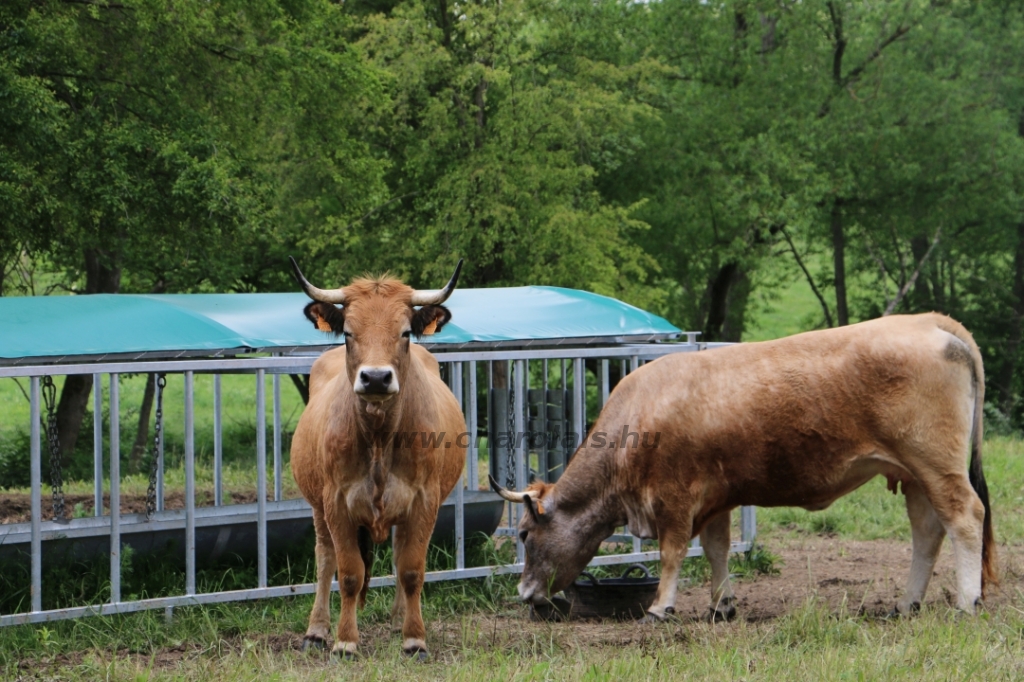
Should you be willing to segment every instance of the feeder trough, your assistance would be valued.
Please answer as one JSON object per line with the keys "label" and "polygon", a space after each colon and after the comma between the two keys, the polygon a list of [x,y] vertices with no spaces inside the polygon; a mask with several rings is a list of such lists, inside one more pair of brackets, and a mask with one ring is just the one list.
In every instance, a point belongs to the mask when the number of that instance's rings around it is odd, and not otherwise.
{"label": "feeder trough", "polygon": [[[644,564],[633,564],[626,569],[620,577],[599,579],[584,570],[582,577],[564,590],[565,597],[554,597],[550,604],[531,607],[531,617],[537,620],[578,620],[610,618],[615,619],[642,619],[656,597],[660,578],[652,576]],[[633,577],[629,574],[642,571],[642,576]]]}

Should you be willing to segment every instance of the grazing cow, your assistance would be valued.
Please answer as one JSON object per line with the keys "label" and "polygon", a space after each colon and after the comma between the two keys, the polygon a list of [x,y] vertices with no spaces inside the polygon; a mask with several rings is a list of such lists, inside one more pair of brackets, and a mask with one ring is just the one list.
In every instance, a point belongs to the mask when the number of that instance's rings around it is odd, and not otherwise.
{"label": "grazing cow", "polygon": [[449,310],[441,305],[455,288],[462,261],[444,290],[417,291],[393,278],[358,279],[338,290],[321,290],[308,283],[293,260],[296,277],[312,301],[303,311],[318,329],[345,336],[345,346],[324,353],[311,368],[308,403],[292,440],[291,465],[296,483],[312,507],[316,538],[317,584],[315,600],[303,646],[323,647],[330,634],[330,586],[336,571],[341,595],[341,615],[332,652],[346,658],[357,657],[358,635],[355,607],[364,605],[370,577],[373,543],[385,542],[393,525],[397,584],[393,615],[403,615],[403,652],[422,661],[428,657],[420,605],[428,544],[440,506],[461,476],[466,452],[457,436],[466,430],[464,419],[456,399],[440,377],[438,363],[428,351],[410,342],[410,337],[434,333],[452,318]]}
{"label": "grazing cow", "polygon": [[[537,482],[518,494],[491,484],[504,498],[527,505],[519,530],[527,555],[518,593],[525,601],[540,604],[572,582],[615,528],[625,524],[640,537],[659,539],[663,578],[647,619],[660,619],[674,610],[678,572],[691,538],[699,534],[712,569],[712,620],[729,619],[736,614],[727,568],[730,511],[740,505],[795,506],[819,511],[879,474],[885,476],[893,493],[901,483],[912,531],[912,564],[905,593],[895,606],[895,615],[916,612],[924,596],[944,534],[952,537],[959,588],[958,607],[973,613],[986,583],[996,581],[995,552],[988,496],[981,459],[984,378],[981,356],[971,336],[959,323],[937,313],[883,318],[841,328],[811,332],[783,339],[666,356],[644,366],[618,384],[589,435],[556,485]],[[638,436],[611,441],[625,430]]]}

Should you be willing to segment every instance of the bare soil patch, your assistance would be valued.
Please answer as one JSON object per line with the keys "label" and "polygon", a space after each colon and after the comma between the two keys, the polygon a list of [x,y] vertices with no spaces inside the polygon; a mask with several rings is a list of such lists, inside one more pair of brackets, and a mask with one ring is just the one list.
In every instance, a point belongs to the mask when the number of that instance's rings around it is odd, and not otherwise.
{"label": "bare soil patch", "polygon": [[[31,518],[31,495],[20,493],[1,493],[0,498],[0,524],[29,522]],[[64,494],[66,515],[71,516],[76,506],[80,504],[84,516],[92,516],[95,505],[93,494]],[[146,512],[146,496],[142,494],[120,494],[120,509],[122,514]],[[223,491],[227,504],[241,504],[257,502],[256,492]],[[184,490],[166,491],[164,506],[166,510],[184,509]],[[213,489],[205,490],[196,489],[196,506],[212,506],[214,499]],[[52,498],[45,489],[42,499],[42,520],[53,520],[53,511]],[[104,509],[109,514],[110,502],[110,494],[104,494]]]}
{"label": "bare soil patch", "polygon": [[[767,546],[783,561],[779,574],[735,583],[738,617],[753,622],[776,619],[813,597],[833,612],[845,607],[849,612],[872,616],[883,616],[889,613],[905,586],[911,563],[911,542],[901,540],[860,541],[825,535],[790,535],[772,537]],[[1004,576],[1001,586],[990,589],[985,605],[992,609],[1006,603],[1014,594],[1014,588],[1022,586],[1024,547],[1003,545],[999,550],[1000,568]],[[946,540],[935,567],[924,605],[942,604],[955,605],[957,593],[954,558],[951,543]],[[680,590],[676,605],[678,617],[692,619],[703,618],[708,609],[710,585],[702,585]]]}

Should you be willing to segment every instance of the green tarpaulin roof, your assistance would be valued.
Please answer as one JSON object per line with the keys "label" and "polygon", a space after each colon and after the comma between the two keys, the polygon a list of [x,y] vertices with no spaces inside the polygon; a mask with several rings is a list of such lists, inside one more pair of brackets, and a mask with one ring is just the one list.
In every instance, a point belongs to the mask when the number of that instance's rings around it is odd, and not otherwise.
{"label": "green tarpaulin roof", "polygon": [[[104,295],[0,298],[0,356],[5,364],[24,359],[66,359],[73,362],[96,356],[154,356],[234,353],[259,350],[287,352],[341,343],[335,336],[315,330],[301,312],[309,299],[302,293],[257,294]],[[549,342],[612,343],[669,339],[681,332],[664,319],[614,299],[582,291],[554,287],[532,286],[528,287],[456,290],[446,304],[454,318],[440,333],[423,339],[425,345],[450,347],[467,345],[520,346]]]}

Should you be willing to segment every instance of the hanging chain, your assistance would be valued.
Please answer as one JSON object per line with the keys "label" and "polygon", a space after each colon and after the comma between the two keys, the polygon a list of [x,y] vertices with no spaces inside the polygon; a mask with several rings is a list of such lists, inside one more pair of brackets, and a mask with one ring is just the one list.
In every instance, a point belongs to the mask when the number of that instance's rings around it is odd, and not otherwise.
{"label": "hanging chain", "polygon": [[506,472],[506,487],[512,490],[516,490],[516,473],[515,468],[514,445],[516,438],[515,381],[514,362],[510,362],[508,372],[508,384],[510,388],[508,406],[508,434]]}
{"label": "hanging chain", "polygon": [[146,512],[145,517],[147,521],[151,518],[157,507],[156,498],[157,477],[161,454],[162,426],[162,410],[163,390],[166,385],[166,376],[158,373],[156,381],[156,406],[153,447],[150,460],[149,477],[146,500]]}
{"label": "hanging chain", "polygon": [[56,413],[56,388],[50,376],[44,376],[41,382],[42,394],[46,410],[46,430],[50,453],[51,482],[53,510],[53,520],[58,523],[66,523],[64,494],[62,486],[61,456]]}

